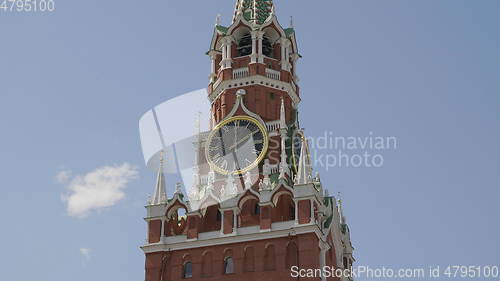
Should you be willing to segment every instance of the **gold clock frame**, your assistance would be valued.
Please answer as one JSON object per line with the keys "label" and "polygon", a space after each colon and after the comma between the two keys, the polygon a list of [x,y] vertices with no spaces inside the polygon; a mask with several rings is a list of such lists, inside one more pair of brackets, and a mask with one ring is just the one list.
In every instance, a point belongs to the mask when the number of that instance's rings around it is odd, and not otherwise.
{"label": "gold clock frame", "polygon": [[[234,175],[240,175],[258,166],[259,163],[263,160],[267,153],[269,145],[269,138],[267,130],[265,126],[261,124],[258,120],[252,117],[244,115],[234,116],[224,120],[215,126],[208,135],[207,140],[205,147],[205,156],[210,167],[215,171],[223,175],[227,175],[231,173]],[[214,163],[210,157],[208,148],[215,133],[224,126],[231,122],[235,121],[237,120],[245,120],[256,124],[259,129],[263,135],[263,147],[262,151],[255,161],[243,169],[237,170],[233,172],[225,170],[219,167]]]}

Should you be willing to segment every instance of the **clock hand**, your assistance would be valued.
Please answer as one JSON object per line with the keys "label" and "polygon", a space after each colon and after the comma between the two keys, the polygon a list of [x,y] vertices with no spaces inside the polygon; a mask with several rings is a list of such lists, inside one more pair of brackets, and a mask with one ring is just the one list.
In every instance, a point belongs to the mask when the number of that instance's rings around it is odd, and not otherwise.
{"label": "clock hand", "polygon": [[256,131],[251,133],[241,139],[233,145],[228,148],[228,150],[232,150],[245,141],[256,133],[258,132],[258,130]]}
{"label": "clock hand", "polygon": [[238,130],[236,129],[236,125],[234,128],[234,142],[237,143],[238,137]]}

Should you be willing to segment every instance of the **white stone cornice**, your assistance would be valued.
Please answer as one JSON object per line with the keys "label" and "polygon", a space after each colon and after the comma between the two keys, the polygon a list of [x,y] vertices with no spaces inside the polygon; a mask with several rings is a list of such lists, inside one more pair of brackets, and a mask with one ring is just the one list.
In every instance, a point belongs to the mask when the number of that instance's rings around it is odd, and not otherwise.
{"label": "white stone cornice", "polygon": [[151,218],[160,217],[164,215],[166,211],[167,205],[165,202],[164,204],[162,204],[146,206],[147,214],[147,218]]}
{"label": "white stone cornice", "polygon": [[211,49],[213,50],[208,51],[207,54],[211,59],[215,59],[217,55],[221,55],[222,53],[221,51],[215,50]]}
{"label": "white stone cornice", "polygon": [[310,198],[314,197],[315,198],[319,201],[321,200],[322,196],[321,192],[320,192],[316,189],[312,183],[307,183],[309,184],[302,184],[304,185],[296,184],[294,185],[293,194],[294,192],[294,197],[299,198]]}
{"label": "white stone cornice", "polygon": [[211,246],[237,243],[253,241],[270,239],[283,237],[287,237],[292,234],[297,235],[308,233],[315,233],[319,240],[324,240],[323,236],[317,225],[312,224],[306,225],[300,225],[296,226],[292,220],[287,222],[279,222],[273,223],[269,231],[261,232],[259,226],[256,226],[237,228],[236,235],[229,236],[220,234],[220,231],[216,231],[204,233],[200,233],[198,239],[194,240],[188,240],[186,235],[167,237],[158,243],[150,243],[143,246],[141,248],[146,254],[160,251],[170,251],[188,249]]}
{"label": "white stone cornice", "polygon": [[155,220],[159,220],[164,219],[167,217],[165,216],[157,216],[153,217],[144,217],[143,220],[147,222],[148,222]]}

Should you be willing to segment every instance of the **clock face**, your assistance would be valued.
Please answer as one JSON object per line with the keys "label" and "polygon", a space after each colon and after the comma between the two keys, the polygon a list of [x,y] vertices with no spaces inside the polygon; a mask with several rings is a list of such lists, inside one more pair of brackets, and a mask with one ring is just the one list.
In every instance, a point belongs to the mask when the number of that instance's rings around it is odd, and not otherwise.
{"label": "clock face", "polygon": [[218,124],[209,134],[206,145],[206,157],[209,164],[214,171],[223,174],[242,174],[256,167],[266,154],[268,146],[268,136],[265,127],[259,123],[256,119],[246,116],[235,116],[227,119]]}

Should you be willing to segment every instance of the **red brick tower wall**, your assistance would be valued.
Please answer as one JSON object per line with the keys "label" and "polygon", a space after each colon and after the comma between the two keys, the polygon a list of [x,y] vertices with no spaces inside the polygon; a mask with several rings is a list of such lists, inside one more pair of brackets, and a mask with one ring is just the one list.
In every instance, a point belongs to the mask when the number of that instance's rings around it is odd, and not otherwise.
{"label": "red brick tower wall", "polygon": [[[300,278],[292,278],[290,268],[295,265],[301,268],[320,268],[319,260],[320,250],[318,246],[318,239],[314,233],[279,238],[204,247],[166,252],[159,252],[146,255],[146,281],[172,281],[183,280],[183,267],[186,262],[191,262],[193,266],[192,277],[188,279],[195,281],[200,280],[211,281],[225,280],[242,281],[267,280],[271,281],[294,280],[300,280]],[[234,261],[234,274],[224,274],[224,259],[230,255]],[[330,261],[327,265],[337,266]],[[162,262],[165,266],[161,271]],[[312,278],[306,280],[321,280]],[[163,279],[159,278],[163,272]]]}

